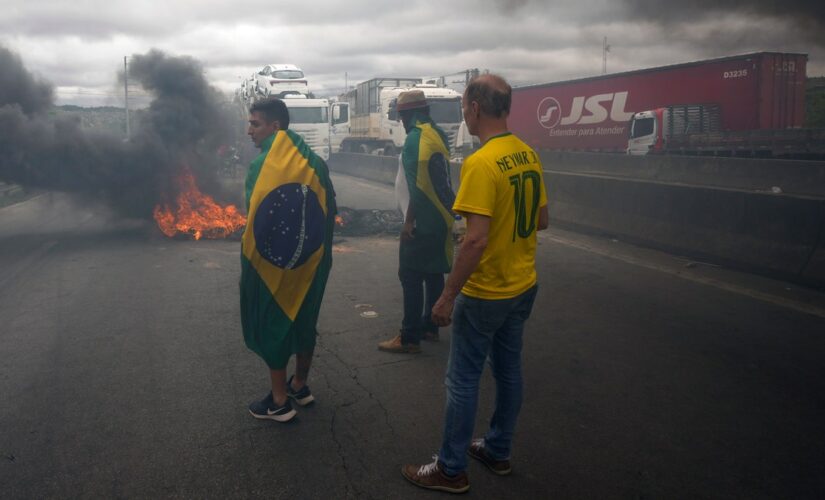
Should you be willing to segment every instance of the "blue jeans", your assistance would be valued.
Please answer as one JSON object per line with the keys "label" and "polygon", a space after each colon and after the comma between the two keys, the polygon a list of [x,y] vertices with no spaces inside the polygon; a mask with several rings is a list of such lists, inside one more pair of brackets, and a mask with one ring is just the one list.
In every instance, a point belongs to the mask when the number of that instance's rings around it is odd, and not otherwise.
{"label": "blue jeans", "polygon": [[529,316],[536,296],[537,285],[515,298],[502,300],[483,300],[460,294],[456,299],[452,320],[453,324],[450,354],[446,377],[447,397],[444,434],[439,459],[446,473],[452,475],[465,470],[467,466],[467,450],[472,438],[477,408],[479,380],[484,367],[484,360],[488,359],[496,384],[495,410],[485,437],[485,447],[490,456],[497,460],[509,459],[513,434],[522,401],[522,379],[521,364],[522,336],[525,322]]}

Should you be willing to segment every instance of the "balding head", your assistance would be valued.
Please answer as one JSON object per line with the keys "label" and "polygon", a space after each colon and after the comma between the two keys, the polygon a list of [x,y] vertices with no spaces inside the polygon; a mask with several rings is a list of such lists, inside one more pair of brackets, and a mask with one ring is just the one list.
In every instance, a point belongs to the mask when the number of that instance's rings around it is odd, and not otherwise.
{"label": "balding head", "polygon": [[476,78],[469,83],[465,91],[464,96],[465,101],[470,102],[477,102],[481,113],[491,118],[506,118],[510,111],[512,91],[511,87],[502,77],[492,74],[486,74]]}

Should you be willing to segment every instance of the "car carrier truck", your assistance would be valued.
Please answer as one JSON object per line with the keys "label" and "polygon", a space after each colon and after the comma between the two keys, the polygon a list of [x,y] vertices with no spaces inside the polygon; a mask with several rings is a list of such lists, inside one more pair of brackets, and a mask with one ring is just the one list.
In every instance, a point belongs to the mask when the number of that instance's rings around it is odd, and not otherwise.
{"label": "car carrier truck", "polygon": [[[330,153],[337,150],[339,144],[349,134],[349,116],[347,103],[332,103],[327,99],[311,99],[302,94],[286,94],[282,99],[286,105],[290,116],[290,122],[289,129],[301,135],[313,151],[325,160],[329,159]],[[244,121],[248,118],[248,109],[255,101],[269,97],[256,93],[244,94],[242,87],[236,94],[236,99],[240,106],[241,115]]]}

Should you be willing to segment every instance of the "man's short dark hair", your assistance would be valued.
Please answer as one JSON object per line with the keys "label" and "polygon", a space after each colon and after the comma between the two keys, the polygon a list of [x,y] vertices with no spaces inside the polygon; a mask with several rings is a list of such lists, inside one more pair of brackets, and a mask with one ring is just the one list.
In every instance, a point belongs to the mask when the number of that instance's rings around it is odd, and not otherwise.
{"label": "man's short dark hair", "polygon": [[287,130],[290,122],[289,113],[285,103],[280,99],[274,97],[256,101],[250,106],[249,111],[250,115],[256,112],[262,114],[269,124],[278,120],[280,129]]}
{"label": "man's short dark hair", "polygon": [[511,86],[502,78],[496,75],[488,74],[490,75],[484,75],[471,81],[466,88],[465,95],[468,102],[477,101],[482,112],[487,115],[496,118],[500,118],[510,112],[512,91]]}

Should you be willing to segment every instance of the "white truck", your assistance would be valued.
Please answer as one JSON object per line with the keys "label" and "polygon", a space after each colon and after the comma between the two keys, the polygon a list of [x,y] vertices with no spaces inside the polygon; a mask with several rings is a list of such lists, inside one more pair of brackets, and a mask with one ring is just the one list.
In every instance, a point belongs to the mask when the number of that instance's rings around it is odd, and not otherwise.
{"label": "white truck", "polygon": [[[347,103],[332,103],[327,99],[311,99],[299,94],[288,94],[282,98],[288,109],[290,117],[290,129],[302,136],[311,149],[325,160],[328,160],[331,152],[338,151],[341,142],[349,133],[349,112]],[[259,94],[245,94],[243,86],[236,91],[235,100],[239,108],[243,129],[245,130],[248,118],[248,109],[255,101],[266,98]]]}
{"label": "white truck", "polygon": [[390,155],[398,154],[403,146],[406,134],[396,108],[396,102],[399,94],[407,90],[416,89],[423,91],[429,104],[431,117],[447,134],[451,151],[454,155],[459,153],[455,147],[460,144],[473,144],[461,126],[463,119],[460,94],[454,90],[430,84],[423,84],[421,78],[388,78],[375,78],[358,84],[356,88],[340,96],[340,100],[348,104],[351,115],[349,136],[343,139],[340,151]]}
{"label": "white truck", "polygon": [[301,95],[286,95],[283,100],[289,110],[290,120],[289,129],[301,135],[313,151],[327,161],[330,154],[347,133],[348,127],[347,103],[330,103],[328,99],[309,99]]}

